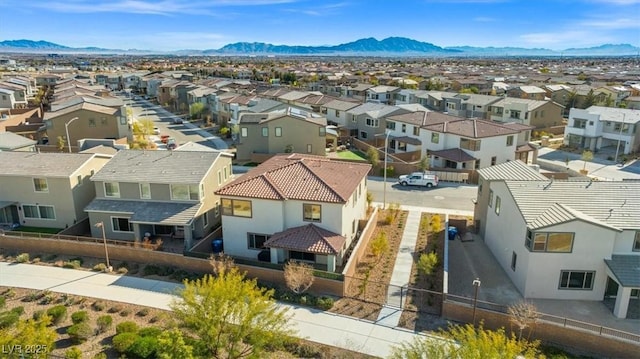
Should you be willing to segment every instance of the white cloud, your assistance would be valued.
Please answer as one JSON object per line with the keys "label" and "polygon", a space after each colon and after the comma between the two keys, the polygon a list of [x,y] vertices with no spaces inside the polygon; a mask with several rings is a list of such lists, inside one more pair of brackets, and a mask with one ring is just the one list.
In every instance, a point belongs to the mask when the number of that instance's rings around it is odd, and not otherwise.
{"label": "white cloud", "polygon": [[606,34],[596,32],[575,30],[577,31],[540,32],[524,34],[519,36],[523,41],[526,46],[543,47],[547,47],[553,49],[561,49],[570,47],[591,46],[612,42],[614,39]]}
{"label": "white cloud", "polygon": [[607,16],[606,18],[585,20],[581,21],[579,25],[591,28],[608,29],[612,30],[623,29],[627,29],[640,28],[640,19],[634,19],[619,17],[611,17]]}
{"label": "white cloud", "polygon": [[589,0],[592,2],[609,4],[614,5],[624,5],[622,6],[631,5],[640,4],[640,0]]}
{"label": "white cloud", "polygon": [[291,13],[298,13],[307,15],[312,16],[324,16],[333,15],[337,14],[339,9],[351,5],[347,2],[342,2],[338,3],[327,4],[320,6],[312,8],[290,8],[283,10]]}

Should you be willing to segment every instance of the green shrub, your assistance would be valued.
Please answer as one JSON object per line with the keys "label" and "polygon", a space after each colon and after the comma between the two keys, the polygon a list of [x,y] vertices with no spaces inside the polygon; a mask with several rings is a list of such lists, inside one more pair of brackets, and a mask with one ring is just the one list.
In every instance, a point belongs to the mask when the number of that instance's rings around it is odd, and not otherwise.
{"label": "green shrub", "polygon": [[4,308],[6,304],[6,298],[4,296],[0,296],[0,309]]}
{"label": "green shrub", "polygon": [[14,313],[20,316],[23,314],[24,314],[25,311],[23,306],[19,306],[11,309],[10,312]]}
{"label": "green shrub", "polygon": [[55,294],[48,291],[46,291],[41,295],[41,299],[39,303],[42,305],[46,305],[51,303],[55,301],[56,297],[56,295]]}
{"label": "green shrub", "polygon": [[33,292],[28,294],[23,297],[22,301],[25,302],[33,302],[39,300],[42,296],[42,294],[41,293],[37,293]]}
{"label": "green shrub", "polygon": [[29,262],[30,257],[28,253],[22,253],[17,256],[16,257],[16,262],[21,263],[25,263]]}
{"label": "green shrub", "polygon": [[3,293],[3,297],[9,299],[14,298],[16,295],[16,293],[14,289],[12,288],[10,288],[4,291],[6,292]]}
{"label": "green shrub", "polygon": [[12,311],[8,311],[0,313],[0,329],[6,329],[14,326],[20,319],[20,314],[16,313]]}
{"label": "green shrub", "polygon": [[103,352],[100,352],[93,356],[93,359],[108,359],[107,354]]}
{"label": "green shrub", "polygon": [[102,311],[106,308],[106,304],[104,302],[100,301],[97,301],[92,304],[92,308],[96,311]]}
{"label": "green shrub", "polygon": [[105,315],[98,317],[96,321],[98,333],[103,333],[107,331],[112,325],[113,321],[112,317],[109,315]]}
{"label": "green shrub", "polygon": [[158,347],[158,342],[156,337],[146,336],[148,337],[140,337],[136,339],[132,345],[128,349],[126,353],[133,357],[143,358],[147,358],[154,357]]}
{"label": "green shrub", "polygon": [[135,342],[139,337],[136,333],[128,332],[123,332],[113,337],[112,342],[113,347],[117,352],[122,353],[128,352],[129,349]]}
{"label": "green shrub", "polygon": [[419,272],[424,275],[428,275],[432,274],[438,262],[438,258],[436,253],[432,252],[426,254],[424,253],[420,255],[417,265],[416,265]]}
{"label": "green shrub", "polygon": [[52,307],[47,310],[47,316],[48,314],[51,318],[53,326],[54,325],[58,325],[62,323],[66,318],[67,312],[67,308],[63,305],[55,305],[57,306]]}
{"label": "green shrub", "polygon": [[33,313],[32,317],[36,322],[46,315],[46,311],[44,310],[37,310]]}
{"label": "green shrub", "polygon": [[75,324],[88,321],[89,317],[88,318],[88,313],[85,311],[80,311],[73,313],[71,316],[72,322]]}
{"label": "green shrub", "polygon": [[146,265],[143,270],[143,275],[146,276],[153,275],[157,275],[160,271],[160,267],[155,265]]}
{"label": "green shrub", "polygon": [[135,322],[131,321],[120,322],[116,327],[116,332],[117,334],[126,333],[137,333],[139,329],[138,325]]}
{"label": "green shrub", "polygon": [[118,304],[113,305],[108,311],[110,313],[116,313],[120,312],[123,308],[123,306]]}
{"label": "green shrub", "polygon": [[120,314],[122,317],[126,317],[130,315],[131,314],[131,310],[129,309],[123,309],[120,313]]}
{"label": "green shrub", "polygon": [[84,261],[82,257],[73,257],[75,258],[71,258],[70,261],[78,262],[80,266],[84,263]]}
{"label": "green shrub", "polygon": [[106,269],[106,265],[103,263],[99,263],[95,265],[94,265],[92,269],[94,271],[100,272],[104,272]]}
{"label": "green shrub", "polygon": [[330,297],[319,297],[316,302],[316,306],[320,309],[324,310],[328,310],[332,308],[334,304],[334,299]]}
{"label": "green shrub", "polygon": [[81,262],[80,262],[76,260],[73,260],[69,261],[65,261],[63,264],[63,268],[73,269],[77,269],[81,267]]}
{"label": "green shrub", "polygon": [[148,337],[146,336],[156,337],[160,336],[162,333],[162,329],[161,329],[157,327],[146,327],[144,328],[143,328],[138,331],[138,335],[142,337]]}
{"label": "green shrub", "polygon": [[118,268],[117,271],[118,274],[126,274],[128,273],[128,269],[124,267],[120,267],[122,268]]}
{"label": "green shrub", "polygon": [[149,314],[149,310],[148,308],[144,308],[142,309],[135,314],[140,317],[144,317],[148,315]]}
{"label": "green shrub", "polygon": [[73,347],[65,351],[65,359],[82,359],[83,352],[78,348],[77,347]]}
{"label": "green shrub", "polygon": [[84,342],[93,336],[95,333],[93,329],[88,322],[84,321],[85,322],[80,322],[71,326],[67,329],[67,333],[73,343],[79,344]]}

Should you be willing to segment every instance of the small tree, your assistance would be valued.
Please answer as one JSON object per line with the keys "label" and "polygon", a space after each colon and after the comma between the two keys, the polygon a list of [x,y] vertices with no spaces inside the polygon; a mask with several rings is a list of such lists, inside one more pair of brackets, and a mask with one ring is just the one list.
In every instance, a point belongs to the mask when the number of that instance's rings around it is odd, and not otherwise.
{"label": "small tree", "polygon": [[440,232],[442,228],[442,224],[441,223],[442,221],[440,215],[436,214],[435,214],[431,216],[430,223],[430,232],[435,233]]}
{"label": "small tree", "polygon": [[204,104],[200,102],[196,102],[192,104],[191,105],[189,109],[189,110],[191,118],[194,119],[199,118],[203,112],[205,108]]}
{"label": "small tree", "polygon": [[421,254],[416,265],[418,272],[424,275],[431,275],[438,263],[438,258],[436,253],[432,252],[426,253]]}
{"label": "small tree", "polygon": [[294,146],[291,144],[287,144],[289,145],[286,145],[284,149],[284,153],[293,153],[294,149]]}
{"label": "small tree", "polygon": [[315,279],[312,266],[308,264],[296,261],[289,261],[284,267],[284,276],[287,287],[297,294],[303,293],[311,287]]}
{"label": "small tree", "polygon": [[583,151],[581,159],[584,161],[583,171],[586,171],[586,166],[587,162],[593,160],[593,154],[591,151],[587,150]]}
{"label": "small tree", "polygon": [[423,156],[420,160],[417,166],[420,171],[422,172],[426,172],[430,167],[430,160],[428,156]]}
{"label": "small tree", "polygon": [[368,191],[367,190],[366,197],[367,207],[370,209],[372,205],[373,200],[374,198],[372,192]]}
{"label": "small tree", "polygon": [[214,274],[217,276],[226,271],[228,271],[235,267],[235,264],[233,258],[229,256],[222,253],[218,253],[220,254],[210,256],[210,263],[213,269]]}
{"label": "small tree", "polygon": [[386,232],[382,231],[371,241],[370,246],[372,252],[375,257],[378,258],[385,252],[389,249],[389,243],[387,237]]}
{"label": "small tree", "polygon": [[158,349],[156,353],[157,357],[161,359],[175,359],[179,358],[184,359],[194,359],[193,351],[193,347],[185,342],[183,333],[179,329],[175,328],[167,331],[163,331],[158,338]]}
{"label": "small tree", "polygon": [[57,149],[60,151],[64,151],[64,150],[66,146],[66,141],[64,137],[62,136],[58,136],[56,146],[57,144]]}
{"label": "small tree", "polygon": [[377,149],[373,147],[369,147],[367,150],[366,155],[370,164],[374,167],[378,166],[380,162],[378,150]]}
{"label": "small tree", "polygon": [[[536,306],[532,303],[522,301],[514,305],[508,307],[508,313],[510,317],[510,322],[514,324],[518,327],[519,331],[519,339],[522,339],[523,330],[527,328],[533,327],[537,323],[539,316]],[[529,335],[532,333],[529,331]]]}

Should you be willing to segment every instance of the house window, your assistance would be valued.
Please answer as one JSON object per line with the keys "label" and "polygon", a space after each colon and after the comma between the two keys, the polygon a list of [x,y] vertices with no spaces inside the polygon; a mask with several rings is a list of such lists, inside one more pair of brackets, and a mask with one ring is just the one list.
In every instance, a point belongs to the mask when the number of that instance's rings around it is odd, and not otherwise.
{"label": "house window", "polygon": [[492,166],[496,165],[497,159],[497,157],[496,156],[492,156],[491,159],[491,166]]}
{"label": "house window", "polygon": [[489,195],[488,206],[491,207],[493,206],[493,199],[494,195],[493,190],[490,190]]}
{"label": "house window", "polygon": [[407,149],[407,144],[404,142],[399,141],[398,144],[397,149],[401,151],[405,151],[406,153]]}
{"label": "house window", "polygon": [[387,121],[386,124],[386,128],[391,130],[395,130],[396,128],[396,123],[391,121]]}
{"label": "house window", "polygon": [[439,133],[433,132],[431,135],[431,142],[437,144],[439,143]]}
{"label": "house window", "polygon": [[566,271],[561,271],[560,281],[559,285],[559,289],[566,289],[589,290],[593,290],[593,283],[595,275],[595,271]]}
{"label": "house window", "polygon": [[454,110],[456,109],[456,105],[455,103],[451,103],[447,102],[447,108],[450,110]]}
{"label": "house window", "polygon": [[303,220],[306,221],[317,222],[321,222],[321,205],[311,204],[303,204]]}
{"label": "house window", "polygon": [[228,177],[228,172],[227,167],[224,167],[223,170],[224,177],[224,181],[227,181]]}
{"label": "house window", "polygon": [[24,217],[34,219],[45,219],[54,220],[56,219],[54,207],[46,205],[24,205],[22,206],[24,213]]}
{"label": "house window", "polygon": [[248,129],[245,127],[241,127],[241,137],[247,137],[248,135]]}
{"label": "house window", "polygon": [[91,127],[96,127],[96,123],[95,119],[91,118],[88,121],[88,126]]}
{"label": "house window", "polygon": [[530,137],[530,131],[525,131],[525,141],[529,141]]}
{"label": "house window", "polygon": [[270,236],[264,234],[248,233],[247,232],[248,240],[248,247],[249,249],[260,250],[264,249],[264,243],[268,240]]}
{"label": "house window", "polygon": [[512,252],[511,267],[511,268],[514,272],[516,269],[517,259],[517,255],[514,250],[514,252]]}
{"label": "house window", "polygon": [[481,163],[480,159],[477,159],[475,162],[474,167],[475,169],[479,169],[480,167],[480,161]]}
{"label": "house window", "polygon": [[338,117],[340,116],[340,111],[339,110],[335,110],[335,116]]}
{"label": "house window", "polygon": [[415,136],[419,136],[420,128],[418,126],[414,126],[413,129],[413,135]]}
{"label": "house window", "polygon": [[280,127],[275,127],[275,137],[282,137],[282,128]]}
{"label": "house window", "polygon": [[460,146],[458,146],[462,149],[466,149],[472,151],[479,151],[480,149],[480,144],[481,144],[480,140],[473,140],[465,138],[461,138],[460,141]]}
{"label": "house window", "polygon": [[208,226],[208,213],[210,212],[205,212],[203,215],[203,226],[206,227]]}
{"label": "house window", "polygon": [[521,112],[519,111],[514,110],[510,110],[510,117],[513,118],[520,118],[520,116]]}
{"label": "house window", "polygon": [[322,126],[320,127],[319,128],[319,136],[326,136],[326,127]]}
{"label": "house window", "polygon": [[360,132],[360,136],[362,139],[366,139],[367,137],[367,132],[363,131]]}
{"label": "house window", "polygon": [[171,200],[200,200],[199,186],[197,185],[175,184],[171,184]]}
{"label": "house window", "polygon": [[150,188],[150,184],[148,183],[141,183],[139,184],[140,194],[140,198],[143,199],[150,199],[151,197]]}
{"label": "house window", "polygon": [[101,125],[103,126],[107,126],[108,124],[107,119],[105,117],[101,117],[100,119],[101,121]]}
{"label": "house window", "polygon": [[501,206],[501,198],[498,196],[496,196],[495,207],[495,211],[496,215],[498,215],[500,214]]}
{"label": "house window", "polygon": [[33,180],[34,186],[34,190],[37,192],[48,192],[48,183],[46,178],[34,178]]}
{"label": "house window", "polygon": [[[261,129],[262,137],[268,137],[269,130],[268,127],[262,127]],[[245,135],[244,137],[246,137]]]}
{"label": "house window", "polygon": [[218,185],[221,185],[222,183],[222,171],[218,170],[217,174],[218,176]]}
{"label": "house window", "polygon": [[118,198],[120,197],[119,184],[120,183],[114,182],[105,182],[104,185],[105,197],[111,197]]}
{"label": "house window", "polygon": [[532,233],[528,230],[527,234],[527,238],[525,245],[530,251],[537,252],[544,252],[567,253],[571,253],[574,237],[574,233],[568,232],[538,232]]}
{"label": "house window", "polygon": [[128,218],[114,217],[112,217],[112,230],[115,232],[132,232],[133,230],[132,226],[130,223]]}
{"label": "house window", "polygon": [[312,153],[312,144],[307,144],[307,153]]}
{"label": "house window", "polygon": [[633,251],[640,251],[640,231],[637,231],[635,235],[635,237],[633,247]]}
{"label": "house window", "polygon": [[244,200],[230,199],[222,199],[222,214],[224,215],[242,217],[252,217],[252,205],[251,201]]}
{"label": "house window", "polygon": [[406,133],[406,124],[402,124],[401,127],[401,131],[402,133]]}
{"label": "house window", "polygon": [[506,145],[508,146],[512,146],[514,142],[514,136],[512,135],[510,136],[508,136],[506,141]]}
{"label": "house window", "polygon": [[311,253],[302,252],[294,251],[289,251],[289,259],[303,261],[315,262],[315,254]]}
{"label": "house window", "polygon": [[370,127],[378,127],[379,125],[379,119],[376,119],[366,118],[366,125]]}
{"label": "house window", "polygon": [[215,210],[214,214],[216,218],[219,216],[220,210],[220,205],[219,201],[216,201],[215,203],[214,210]]}

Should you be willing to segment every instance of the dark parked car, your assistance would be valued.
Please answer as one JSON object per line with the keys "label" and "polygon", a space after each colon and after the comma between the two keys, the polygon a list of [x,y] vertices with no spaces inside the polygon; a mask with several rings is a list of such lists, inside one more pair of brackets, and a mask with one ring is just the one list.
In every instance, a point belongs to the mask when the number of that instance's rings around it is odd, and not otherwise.
{"label": "dark parked car", "polygon": [[173,123],[176,124],[183,124],[184,120],[182,118],[176,117],[173,119]]}

